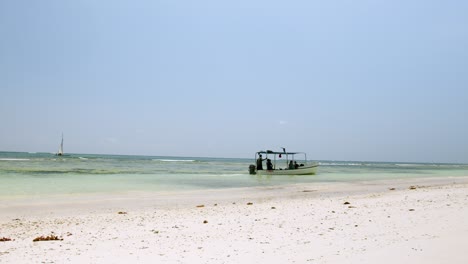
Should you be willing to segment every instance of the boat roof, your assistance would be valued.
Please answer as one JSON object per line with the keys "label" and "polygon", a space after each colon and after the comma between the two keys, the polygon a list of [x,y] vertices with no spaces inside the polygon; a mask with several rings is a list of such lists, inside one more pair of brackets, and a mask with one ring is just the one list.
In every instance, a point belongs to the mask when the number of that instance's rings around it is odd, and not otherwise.
{"label": "boat roof", "polygon": [[280,155],[278,154],[286,155],[303,154],[305,154],[305,152],[279,152],[268,150],[264,151],[258,151],[257,154],[269,154]]}

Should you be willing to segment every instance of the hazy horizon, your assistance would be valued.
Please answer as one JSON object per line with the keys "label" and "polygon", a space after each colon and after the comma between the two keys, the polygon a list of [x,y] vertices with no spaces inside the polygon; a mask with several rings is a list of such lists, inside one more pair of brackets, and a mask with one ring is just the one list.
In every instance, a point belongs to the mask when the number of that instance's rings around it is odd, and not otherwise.
{"label": "hazy horizon", "polygon": [[[231,159],[250,160],[255,161],[253,152],[252,157],[234,157],[212,156],[178,156],[154,154],[143,155],[139,154],[122,154],[116,153],[112,154],[102,153],[65,153],[65,158],[69,155],[80,156],[78,155],[109,156],[124,156],[147,157],[154,157],[177,158],[190,158],[223,159]],[[344,163],[348,162],[353,163],[364,163],[368,162],[373,163],[391,163],[400,164],[398,163],[407,164],[438,164],[445,165],[443,164],[456,165],[468,165],[468,163],[452,162],[435,162],[413,161],[391,160],[387,161],[383,160],[332,160],[314,159],[308,157],[307,159],[308,161],[323,162],[339,162]],[[14,153],[37,154],[48,154],[55,155],[55,152],[45,152],[37,151],[39,152],[16,151],[8,151],[0,150],[0,153]]]}

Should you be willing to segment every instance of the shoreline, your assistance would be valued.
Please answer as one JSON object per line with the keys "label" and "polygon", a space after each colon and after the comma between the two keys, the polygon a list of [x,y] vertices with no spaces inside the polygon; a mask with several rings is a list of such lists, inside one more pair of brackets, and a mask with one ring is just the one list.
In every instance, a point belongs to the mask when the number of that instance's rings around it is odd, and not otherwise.
{"label": "shoreline", "polygon": [[[294,261],[298,263],[393,263],[397,261],[411,263],[467,263],[463,248],[468,241],[468,177],[454,177],[383,180],[360,182],[343,182],[299,184],[269,187],[259,187],[157,194],[147,192],[126,194],[122,197],[101,195],[77,199],[43,200],[32,204],[27,201],[0,202],[0,237],[8,237],[15,241],[0,242],[0,262],[54,262],[123,263],[128,262],[151,263],[160,261],[166,263],[290,263]],[[31,242],[34,237],[55,234],[64,240],[58,241]]]}
{"label": "shoreline", "polygon": [[226,202],[245,199],[261,199],[286,198],[321,195],[332,195],[359,194],[369,192],[384,192],[391,188],[398,190],[404,189],[410,185],[426,185],[437,186],[458,183],[468,183],[468,176],[432,177],[424,178],[405,178],[341,182],[325,182],[299,183],[269,186],[262,186],[218,189],[172,191],[160,192],[142,191],[78,194],[49,194],[44,196],[40,195],[2,198],[0,202],[0,219],[8,213],[14,214],[24,211],[31,215],[37,213],[41,214],[46,207],[50,212],[60,213],[73,206],[94,211],[98,209],[106,210],[114,208],[130,207],[135,210],[142,210],[152,207],[157,207],[167,209],[172,207],[179,208],[185,207],[189,208],[201,202],[208,203]]}

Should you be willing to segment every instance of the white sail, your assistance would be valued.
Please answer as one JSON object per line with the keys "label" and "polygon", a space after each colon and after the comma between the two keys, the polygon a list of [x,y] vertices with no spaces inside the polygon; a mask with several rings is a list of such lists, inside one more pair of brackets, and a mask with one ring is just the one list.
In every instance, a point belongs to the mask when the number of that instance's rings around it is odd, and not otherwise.
{"label": "white sail", "polygon": [[63,155],[63,135],[62,133],[62,138],[58,153],[56,154],[59,155]]}

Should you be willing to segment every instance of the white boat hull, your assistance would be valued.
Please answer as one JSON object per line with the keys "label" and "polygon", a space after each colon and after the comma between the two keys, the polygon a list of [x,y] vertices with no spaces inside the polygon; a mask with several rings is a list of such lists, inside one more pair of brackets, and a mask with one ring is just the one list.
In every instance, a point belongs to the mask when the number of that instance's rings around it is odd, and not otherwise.
{"label": "white boat hull", "polygon": [[259,175],[312,175],[316,174],[316,170],[318,166],[318,164],[313,164],[315,165],[305,166],[300,167],[297,169],[285,169],[279,170],[281,169],[271,170],[256,170],[256,174]]}

